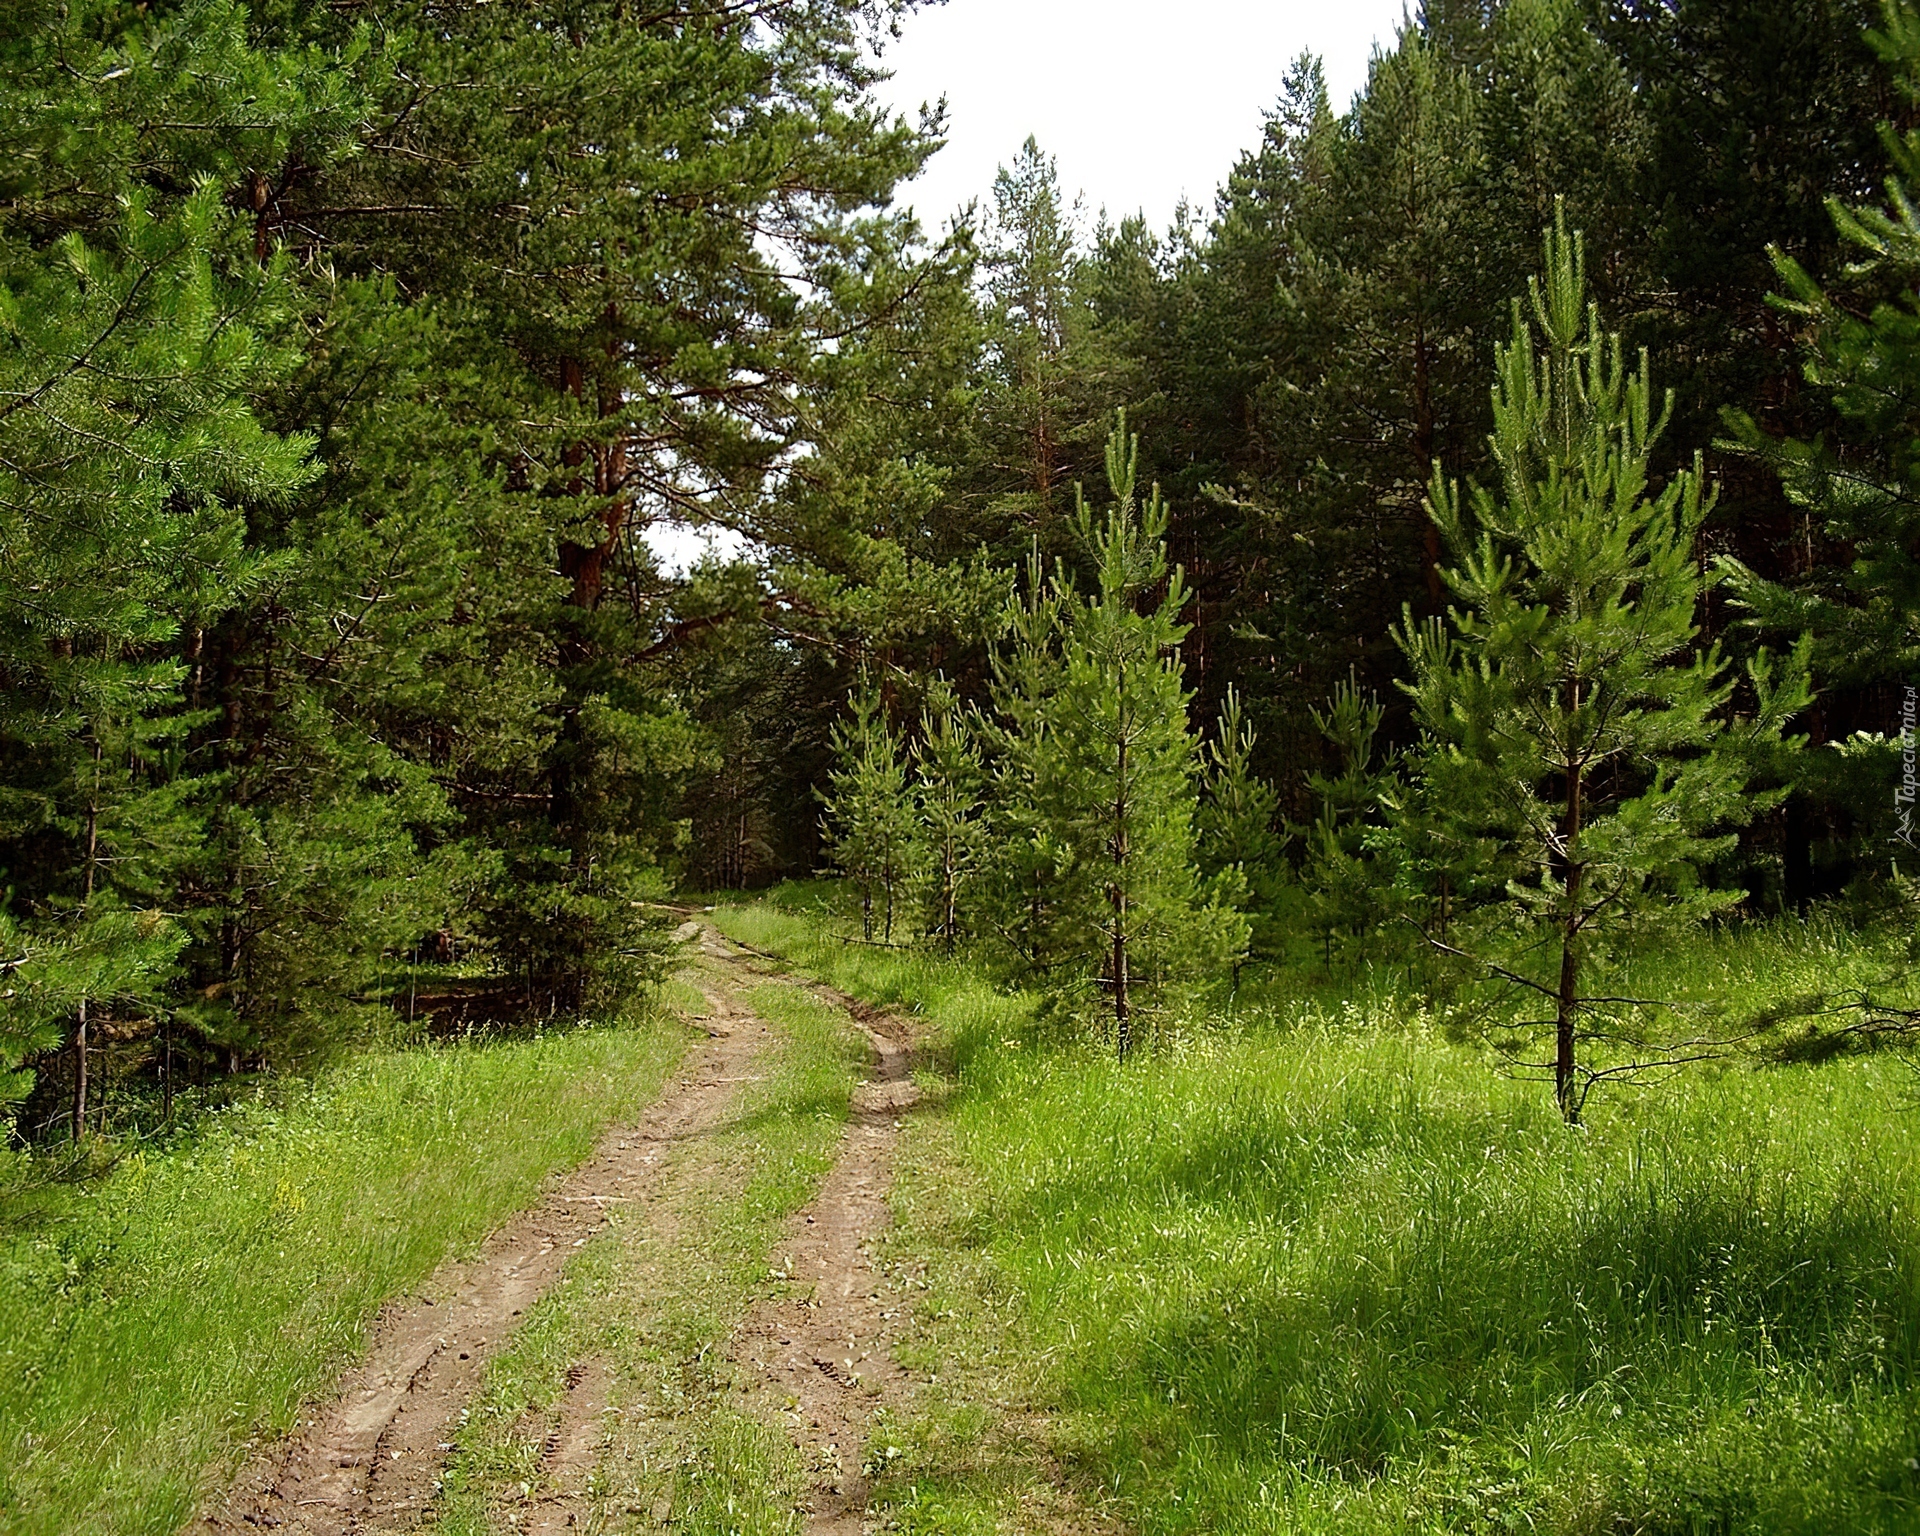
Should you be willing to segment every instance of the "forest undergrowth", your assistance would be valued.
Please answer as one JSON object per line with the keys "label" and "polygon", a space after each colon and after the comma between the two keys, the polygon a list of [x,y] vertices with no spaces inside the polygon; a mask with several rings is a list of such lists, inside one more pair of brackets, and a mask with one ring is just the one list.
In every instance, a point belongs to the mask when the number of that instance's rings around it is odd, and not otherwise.
{"label": "forest undergrowth", "polygon": [[[1490,1054],[1451,1041],[1389,967],[1244,992],[1240,1008],[1189,1021],[1124,1066],[960,962],[845,942],[808,888],[719,912],[720,927],[873,1000],[921,1009],[936,1032],[941,1075],[896,1194],[895,1254],[926,1262],[930,1289],[910,1363],[938,1375],[881,1486],[901,1530],[939,1533],[1003,1529],[1039,1480],[1065,1478],[1083,1502],[1149,1532],[1894,1532],[1920,1521],[1920,1224],[1914,1071],[1891,1051],[1793,1065],[1762,1049],[1594,1100],[1586,1127],[1568,1129],[1539,1085],[1503,1077]],[[1706,932],[1637,962],[1632,979],[1725,1011],[1747,1012],[1886,972],[1878,942],[1817,919]]]}
{"label": "forest undergrowth", "polygon": [[361,1349],[375,1311],[528,1204],[550,1173],[581,1161],[607,1124],[632,1115],[653,1098],[685,1047],[686,1032],[661,1014],[439,1047],[367,1052],[307,1080],[283,1079],[187,1125],[171,1140],[127,1141],[107,1174],[52,1183],[23,1155],[0,1167],[0,1531],[28,1536],[84,1531],[173,1532],[250,1436],[282,1431],[305,1395],[326,1392],[339,1369]]}

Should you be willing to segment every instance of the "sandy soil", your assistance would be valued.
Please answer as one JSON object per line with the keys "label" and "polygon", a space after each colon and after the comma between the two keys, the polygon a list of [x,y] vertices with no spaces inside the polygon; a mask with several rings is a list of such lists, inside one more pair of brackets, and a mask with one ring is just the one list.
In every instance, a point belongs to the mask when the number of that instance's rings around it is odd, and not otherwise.
{"label": "sandy soil", "polygon": [[854,1109],[839,1157],[815,1200],[794,1218],[775,1264],[810,1290],[754,1308],[736,1333],[732,1356],[763,1419],[783,1424],[802,1457],[810,1481],[805,1529],[821,1536],[858,1536],[870,1493],[866,1473],[870,1423],[877,1408],[902,1404],[909,1385],[890,1354],[902,1308],[872,1257],[872,1248],[889,1221],[887,1198],[902,1115],[916,1101],[905,1023],[822,987],[814,989],[851,1013],[875,1049],[876,1068],[855,1095]]}

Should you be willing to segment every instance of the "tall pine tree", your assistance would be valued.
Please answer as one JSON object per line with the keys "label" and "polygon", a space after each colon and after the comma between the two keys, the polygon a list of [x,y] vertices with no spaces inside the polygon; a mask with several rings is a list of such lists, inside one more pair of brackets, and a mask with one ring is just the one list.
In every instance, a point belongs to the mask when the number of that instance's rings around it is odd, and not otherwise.
{"label": "tall pine tree", "polygon": [[1138,440],[1127,436],[1124,413],[1106,446],[1106,469],[1113,502],[1099,518],[1076,488],[1077,527],[1097,575],[1084,593],[1063,569],[1054,580],[1065,619],[1058,690],[1047,710],[1052,725],[1044,744],[1063,852],[1061,867],[1077,975],[1106,993],[1119,1057],[1126,1058],[1134,1041],[1136,1013],[1142,998],[1160,998],[1173,983],[1218,976],[1246,947],[1247,925],[1238,912],[1218,902],[1197,870],[1197,792],[1202,769],[1201,744],[1191,728],[1179,646],[1187,631],[1180,616],[1188,598],[1181,571],[1169,568],[1165,545],[1167,508],[1156,486],[1142,503],[1137,494]]}
{"label": "tall pine tree", "polygon": [[1736,723],[1727,714],[1737,680],[1716,649],[1697,647],[1699,606],[1709,583],[1696,560],[1695,539],[1711,501],[1698,468],[1653,487],[1651,459],[1669,407],[1655,396],[1645,354],[1633,368],[1588,301],[1583,244],[1561,217],[1545,236],[1542,274],[1513,312],[1512,339],[1496,351],[1493,452],[1501,478],[1467,497],[1436,468],[1428,505],[1455,559],[1445,574],[1454,598],[1445,627],[1408,616],[1398,634],[1415,676],[1408,686],[1423,733],[1424,772],[1433,792],[1431,811],[1469,836],[1491,836],[1511,861],[1506,908],[1558,962],[1549,978],[1522,978],[1554,1004],[1552,1078],[1561,1114],[1576,1122],[1593,1083],[1613,1068],[1583,1061],[1581,1042],[1600,1030],[1585,978],[1608,933],[1633,920],[1696,922],[1742,897],[1703,878],[1738,826],[1766,802],[1748,787],[1755,762],[1807,697],[1803,653],[1775,678],[1763,654],[1745,679],[1757,701],[1753,715]]}

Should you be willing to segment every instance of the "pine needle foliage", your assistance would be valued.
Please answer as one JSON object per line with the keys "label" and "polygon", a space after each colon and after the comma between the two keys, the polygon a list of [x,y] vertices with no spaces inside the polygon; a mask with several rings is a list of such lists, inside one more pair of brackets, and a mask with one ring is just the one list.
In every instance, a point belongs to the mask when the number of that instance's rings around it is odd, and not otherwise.
{"label": "pine needle foliage", "polygon": [[838,864],[855,885],[860,897],[864,938],[892,943],[897,907],[912,867],[915,826],[913,797],[909,789],[907,760],[887,719],[881,692],[864,677],[850,700],[851,719],[836,722],[832,735],[836,759],[824,797],[828,840]]}
{"label": "pine needle foliage", "polygon": [[919,849],[914,880],[922,931],[952,954],[966,929],[983,858],[986,831],[982,819],[985,770],[975,733],[951,683],[936,676],[923,708],[919,737],[912,749]]}
{"label": "pine needle foliage", "polygon": [[1001,641],[990,654],[992,710],[981,726],[989,756],[990,790],[987,817],[990,848],[984,873],[984,913],[1009,978],[1044,987],[1063,955],[1066,852],[1055,811],[1056,784],[1052,708],[1062,680],[1061,646],[1066,611],[1062,592],[1049,579],[1036,541],[1027,560],[1024,579],[1008,600],[1002,618]]}
{"label": "pine needle foliage", "polygon": [[[1729,412],[1738,443],[1776,469],[1791,500],[1823,525],[1822,532],[1853,557],[1793,585],[1763,580],[1737,559],[1722,562],[1737,595],[1774,631],[1815,633],[1821,674],[1840,679],[1909,678],[1920,668],[1920,497],[1914,490],[1920,455],[1920,299],[1914,286],[1920,277],[1920,128],[1882,131],[1891,164],[1884,206],[1855,206],[1835,197],[1828,204],[1835,230],[1855,258],[1844,283],[1855,292],[1830,291],[1789,254],[1775,248],[1773,265],[1784,290],[1773,302],[1804,327],[1806,379],[1827,394],[1860,438],[1855,444],[1772,438],[1744,411]],[[1909,101],[1920,101],[1920,8],[1890,5],[1885,30],[1869,34]]]}
{"label": "pine needle foliage", "polygon": [[1336,937],[1370,934],[1390,915],[1395,902],[1390,866],[1380,857],[1385,805],[1392,792],[1392,759],[1377,749],[1385,708],[1351,675],[1337,687],[1325,711],[1313,709],[1310,717],[1337,757],[1338,772],[1311,772],[1307,786],[1319,802],[1316,819],[1302,830],[1305,848],[1303,877],[1310,891],[1309,918],[1330,962]]}
{"label": "pine needle foliage", "polygon": [[[235,10],[193,6],[195,35],[104,13],[61,18],[60,33],[93,30],[61,61],[38,29],[0,45],[13,85],[12,131],[59,172],[13,190],[0,227],[0,783],[0,862],[15,909],[5,917],[9,986],[0,1002],[0,1097],[15,1098],[32,1080],[17,1064],[66,1046],[71,1135],[86,1132],[89,1022],[116,1013],[141,1021],[161,1012],[188,935],[176,900],[222,784],[218,770],[188,761],[189,734],[207,722],[190,707],[180,640],[250,598],[278,569],[272,557],[248,547],[246,508],[282,504],[316,476],[308,436],[271,432],[255,411],[254,395],[285,377],[296,359],[274,340],[290,309],[290,272],[282,261],[235,265],[220,190],[200,173],[169,197],[129,174],[128,115],[229,111],[231,101],[205,99],[193,73],[261,73]],[[119,90],[73,78],[77,63],[126,86]]]}
{"label": "pine needle foliage", "polygon": [[1246,921],[1211,891],[1198,870],[1197,791],[1202,769],[1201,743],[1188,722],[1189,700],[1179,648],[1188,630],[1181,616],[1189,598],[1181,569],[1169,565],[1166,547],[1167,507],[1156,485],[1142,502],[1137,493],[1139,446],[1121,416],[1105,447],[1111,504],[1098,516],[1076,485],[1076,526],[1096,574],[1084,593],[1063,566],[1052,580],[1063,618],[1059,688],[1048,708],[1051,724],[1044,748],[1066,891],[1073,974],[1106,994],[1118,1057],[1124,1060],[1133,1045],[1135,1008],[1176,981],[1219,976],[1246,947]]}
{"label": "pine needle foliage", "polygon": [[[1744,893],[1714,886],[1707,867],[1733,845],[1733,829],[1775,798],[1749,788],[1756,760],[1808,698],[1804,647],[1781,669],[1762,653],[1740,680],[1715,648],[1698,646],[1697,609],[1711,582],[1695,559],[1696,534],[1712,501],[1698,464],[1655,488],[1651,457],[1671,402],[1656,398],[1645,353],[1632,366],[1587,299],[1582,236],[1568,231],[1563,209],[1544,237],[1543,274],[1514,306],[1512,340],[1497,349],[1491,446],[1500,480],[1466,496],[1436,468],[1428,503],[1454,557],[1445,577],[1454,600],[1445,625],[1406,618],[1397,635],[1415,675],[1408,687],[1421,728],[1431,813],[1475,836],[1492,837],[1509,861],[1504,913],[1521,921],[1558,965],[1547,978],[1523,978],[1553,1006],[1550,1070],[1562,1116],[1576,1122],[1593,1083],[1618,1068],[1583,1064],[1579,1042],[1604,1030],[1583,989],[1590,957],[1609,931],[1632,921],[1696,922],[1737,902]],[[1754,704],[1737,722],[1728,709],[1741,682]]]}
{"label": "pine needle foliage", "polygon": [[1228,685],[1212,737],[1206,744],[1203,792],[1196,817],[1200,870],[1214,882],[1218,897],[1245,912],[1249,925],[1249,955],[1273,956],[1279,950],[1280,926],[1276,909],[1286,872],[1277,793],[1254,769],[1257,733],[1247,716],[1240,689]]}

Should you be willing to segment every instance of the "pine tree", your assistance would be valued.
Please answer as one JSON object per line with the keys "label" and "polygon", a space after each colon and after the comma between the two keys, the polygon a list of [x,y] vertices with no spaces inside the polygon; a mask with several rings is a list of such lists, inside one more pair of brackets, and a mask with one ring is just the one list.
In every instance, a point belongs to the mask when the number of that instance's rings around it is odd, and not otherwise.
{"label": "pine tree", "polygon": [[829,841],[838,863],[859,891],[864,939],[874,940],[876,894],[880,901],[882,942],[892,943],[897,901],[913,861],[914,809],[905,763],[879,693],[864,677],[851,699],[852,719],[835,724],[834,743],[837,759],[824,799],[829,827]]}
{"label": "pine tree", "polygon": [[1207,743],[1204,789],[1196,820],[1200,870],[1213,881],[1220,898],[1238,907],[1249,918],[1249,955],[1271,956],[1277,953],[1280,937],[1277,908],[1286,870],[1277,794],[1254,770],[1255,730],[1245,714],[1239,689],[1229,684],[1212,739]]}
{"label": "pine tree", "polygon": [[1340,769],[1334,773],[1316,770],[1308,776],[1308,786],[1319,802],[1314,822],[1303,830],[1306,847],[1303,880],[1308,887],[1313,924],[1330,961],[1336,935],[1352,936],[1373,932],[1390,914],[1394,894],[1376,843],[1392,776],[1392,760],[1376,761],[1376,745],[1386,710],[1352,675],[1337,687],[1327,710],[1311,710],[1315,725],[1333,750]]}
{"label": "pine tree", "polygon": [[1583,995],[1584,972],[1605,934],[1632,919],[1697,922],[1739,900],[1743,892],[1713,888],[1704,867],[1733,844],[1732,829],[1767,801],[1747,789],[1754,757],[1807,699],[1803,651],[1776,677],[1764,654],[1748,671],[1756,712],[1736,723],[1726,713],[1737,680],[1716,649],[1698,650],[1696,612],[1709,583],[1695,562],[1695,538],[1711,501],[1698,466],[1653,489],[1650,461],[1663,424],[1644,353],[1633,370],[1587,300],[1582,239],[1567,230],[1563,212],[1545,236],[1543,275],[1532,284],[1527,311],[1515,301],[1511,341],[1496,351],[1493,452],[1501,473],[1497,489],[1476,487],[1469,500],[1436,469],[1428,503],[1453,552],[1448,628],[1416,624],[1410,611],[1398,635],[1415,675],[1408,687],[1421,728],[1432,811],[1468,835],[1492,835],[1512,850],[1518,867],[1504,907],[1538,932],[1558,958],[1557,976],[1526,983],[1554,1000],[1554,1095],[1567,1121],[1577,1121],[1591,1085],[1610,1069],[1583,1063],[1578,1050],[1594,1008]]}
{"label": "pine tree", "polygon": [[936,938],[951,956],[965,927],[983,854],[984,828],[981,818],[985,772],[974,733],[950,683],[938,677],[929,689],[922,715],[920,735],[912,750],[915,769],[914,797],[918,813],[918,903],[923,916],[922,932]]}
{"label": "pine tree", "polygon": [[[458,752],[473,730],[506,750],[461,761],[448,840],[468,839],[495,868],[472,885],[482,936],[534,995],[565,1006],[658,966],[665,931],[640,903],[676,854],[686,785],[714,751],[668,676],[676,650],[707,618],[685,621],[643,538],[653,520],[747,522],[804,455],[839,349],[849,352],[913,290],[898,278],[906,215],[873,211],[930,150],[932,141],[867,97],[875,72],[858,45],[864,23],[891,10],[848,0],[738,8],[713,3],[644,14],[614,0],[513,6],[400,0],[382,11],[382,48],[408,66],[383,80],[382,129],[353,160],[314,171],[293,156],[265,166],[265,227],[359,279],[390,275],[402,290],[437,305],[452,342],[434,358],[461,409],[451,426],[483,436],[474,534],[503,548],[498,569],[481,564],[468,612],[502,661],[517,733],[505,742],[483,720],[436,732],[436,750]],[[346,13],[306,7],[290,21],[333,45],[358,24]],[[922,496],[912,465],[893,488]],[[873,478],[902,468],[889,456]]]}
{"label": "pine tree", "polygon": [[1100,390],[1097,361],[1089,355],[1091,319],[1085,291],[1086,259],[1081,248],[1081,206],[1062,189],[1054,160],[1029,137],[1010,166],[1000,167],[993,188],[993,211],[983,241],[982,262],[986,279],[984,376],[976,408],[979,463],[970,491],[984,501],[979,527],[989,547],[1004,560],[1035,537],[1050,556],[1066,551],[1072,539],[1066,490],[1090,460],[1105,407],[1092,402]]}
{"label": "pine tree", "polygon": [[1058,587],[1047,577],[1036,539],[1020,589],[1009,597],[1002,619],[1001,641],[991,654],[993,712],[983,724],[983,737],[991,758],[988,822],[991,849],[985,866],[985,909],[1013,978],[1043,985],[1062,958],[1065,847],[1062,842],[1056,755],[1051,739],[1056,727],[1055,708],[1063,676],[1061,650],[1066,608]]}
{"label": "pine tree", "polygon": [[124,7],[85,3],[14,20],[0,41],[0,103],[17,155],[0,221],[0,701],[0,860],[16,942],[0,1026],[0,1075],[64,1042],[68,1050],[66,1119],[76,1140],[88,1126],[90,1033],[104,1016],[139,1025],[166,1013],[188,931],[179,898],[223,783],[188,750],[204,719],[189,691],[191,638],[262,588],[277,567],[248,546],[248,510],[281,506],[314,477],[310,438],[268,430],[256,402],[291,373],[297,354],[275,342],[292,306],[290,267],[249,254],[217,180],[239,154],[318,127],[303,65],[254,47],[241,9],[199,2],[156,17]]}
{"label": "pine tree", "polygon": [[1127,436],[1124,414],[1107,444],[1106,467],[1114,502],[1099,520],[1076,487],[1077,529],[1097,571],[1096,584],[1083,595],[1063,569],[1053,580],[1066,618],[1059,689],[1044,750],[1052,762],[1070,922],[1077,922],[1078,969],[1108,995],[1119,1058],[1129,1055],[1141,992],[1153,997],[1176,980],[1219,974],[1246,947],[1247,927],[1241,915],[1211,898],[1196,866],[1196,799],[1201,767],[1200,743],[1190,728],[1179,646],[1187,631],[1179,616],[1188,598],[1180,570],[1169,567],[1164,540],[1168,512],[1156,486],[1142,505],[1137,498],[1138,441]]}

